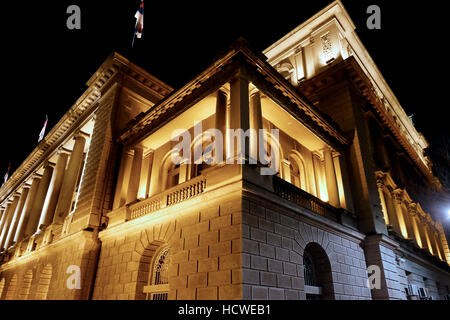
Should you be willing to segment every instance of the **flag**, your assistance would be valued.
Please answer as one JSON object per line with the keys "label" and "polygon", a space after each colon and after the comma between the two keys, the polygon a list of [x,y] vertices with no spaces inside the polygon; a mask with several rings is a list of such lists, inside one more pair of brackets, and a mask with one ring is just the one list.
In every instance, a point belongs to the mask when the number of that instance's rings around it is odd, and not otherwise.
{"label": "flag", "polygon": [[43,127],[39,135],[39,137],[38,142],[39,142],[44,139],[47,124],[48,120],[48,116],[46,114],[46,119]]}
{"label": "flag", "polygon": [[135,30],[133,38],[132,47],[134,46],[134,41],[135,37],[139,38],[139,40],[142,36],[143,31],[144,15],[144,4],[143,0],[142,0],[138,10],[137,11],[135,15],[136,21]]}
{"label": "flag", "polygon": [[4,177],[4,183],[6,183],[7,179],[8,181],[10,168],[10,162],[6,173]]}

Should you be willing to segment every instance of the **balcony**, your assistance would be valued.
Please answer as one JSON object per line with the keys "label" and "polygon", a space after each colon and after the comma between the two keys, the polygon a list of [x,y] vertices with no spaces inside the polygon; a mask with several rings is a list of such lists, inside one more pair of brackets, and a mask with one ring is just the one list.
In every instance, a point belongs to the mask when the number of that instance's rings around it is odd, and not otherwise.
{"label": "balcony", "polygon": [[185,182],[179,185],[173,187],[147,199],[130,204],[113,211],[108,214],[109,220],[109,226],[125,221],[133,220],[143,216],[157,211],[163,208],[175,205],[182,202],[193,198],[205,192],[206,188],[206,176],[202,175]]}
{"label": "balcony", "polygon": [[341,208],[337,208],[321,200],[286,181],[276,176],[273,176],[273,189],[275,194],[280,197],[303,208],[307,209],[321,216],[336,222],[356,229],[356,217],[353,213]]}

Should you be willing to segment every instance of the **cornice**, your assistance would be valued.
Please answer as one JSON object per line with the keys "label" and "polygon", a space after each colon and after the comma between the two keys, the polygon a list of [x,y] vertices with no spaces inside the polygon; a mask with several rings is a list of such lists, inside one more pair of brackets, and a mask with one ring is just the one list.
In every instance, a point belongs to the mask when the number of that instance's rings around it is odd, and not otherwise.
{"label": "cornice", "polygon": [[119,141],[124,143],[131,139],[135,135],[140,133],[163,114],[187,97],[192,94],[194,90],[201,88],[204,83],[215,75],[226,66],[232,63],[238,55],[244,58],[247,63],[255,68],[258,73],[264,77],[266,81],[270,82],[276,90],[278,90],[301,110],[316,124],[327,133],[338,141],[343,144],[348,144],[347,139],[316,110],[300,93],[277,72],[271,65],[266,62],[266,58],[261,54],[254,53],[246,44],[244,39],[240,39],[233,44],[230,50],[194,79],[178,90],[169,95],[159,103],[151,108],[144,114],[139,116],[131,121],[120,137]]}
{"label": "cornice", "polygon": [[7,199],[13,191],[17,189],[28,176],[38,169],[41,164],[67,139],[86,118],[94,113],[100,100],[111,87],[113,83],[122,80],[116,76],[122,74],[126,75],[146,87],[152,92],[156,92],[161,96],[170,92],[172,88],[161,81],[157,79],[141,68],[132,63],[117,53],[112,53],[87,82],[88,88],[74,104],[70,108],[56,125],[47,133],[45,137],[22,163],[13,173],[8,180],[0,189],[0,203]]}
{"label": "cornice", "polygon": [[331,85],[339,81],[346,80],[351,83],[356,90],[369,102],[375,112],[380,118],[382,122],[390,131],[395,138],[431,184],[440,184],[434,176],[431,170],[424,162],[419,155],[419,151],[414,146],[414,141],[402,128],[398,121],[394,116],[393,112],[378,95],[372,83],[353,56],[351,56],[312,78],[305,81],[299,86],[298,90],[305,94],[306,97],[314,101],[318,91]]}

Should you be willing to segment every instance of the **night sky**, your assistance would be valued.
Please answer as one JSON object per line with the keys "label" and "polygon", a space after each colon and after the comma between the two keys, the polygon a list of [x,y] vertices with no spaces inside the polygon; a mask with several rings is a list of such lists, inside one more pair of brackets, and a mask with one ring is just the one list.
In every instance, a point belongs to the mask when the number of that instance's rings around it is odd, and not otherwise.
{"label": "night sky", "polygon": [[[179,88],[213,62],[215,56],[240,36],[245,37],[256,50],[263,50],[331,2],[319,0],[309,1],[204,1],[145,1],[145,18],[143,39],[136,41],[133,50],[131,45],[135,21],[134,16],[140,0],[116,1],[60,1],[38,1],[2,2],[1,14],[2,70],[2,105],[0,133],[3,142],[0,160],[0,175],[1,181],[10,161],[12,173],[36,146],[39,133],[48,113],[49,119],[47,133],[86,89],[85,83],[112,51],[117,51],[172,87]],[[447,80],[442,75],[448,67],[448,37],[444,24],[448,18],[441,1],[427,1],[427,6],[404,1],[354,0],[342,0],[357,28],[356,31],[407,113],[415,115],[416,128],[432,143],[448,133],[446,129],[448,118],[446,111]],[[372,4],[380,5],[382,15],[381,30],[367,30],[367,7]],[[68,30],[66,8],[74,3],[81,7],[81,30]]]}

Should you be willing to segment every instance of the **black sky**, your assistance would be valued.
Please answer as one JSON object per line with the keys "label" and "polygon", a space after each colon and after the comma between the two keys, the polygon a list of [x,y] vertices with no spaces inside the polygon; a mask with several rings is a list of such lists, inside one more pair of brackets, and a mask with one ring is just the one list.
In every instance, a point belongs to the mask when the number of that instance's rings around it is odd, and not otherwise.
{"label": "black sky", "polygon": [[[112,51],[117,51],[175,89],[194,77],[210,64],[219,51],[224,50],[238,37],[244,36],[254,48],[261,51],[331,2],[319,0],[303,1],[204,1],[145,1],[144,37],[131,48],[136,12],[140,0],[116,1],[78,0],[60,1],[38,1],[2,2],[1,16],[2,86],[2,106],[0,132],[3,143],[0,160],[0,178],[2,179],[9,162],[14,171],[36,146],[39,133],[47,113],[49,117],[48,132],[86,89],[85,83]],[[431,143],[444,134],[448,134],[446,109],[447,83],[445,77],[448,67],[448,36],[445,25],[447,12],[440,1],[428,1],[419,5],[407,1],[353,0],[342,0],[357,28],[356,31],[395,94],[408,114],[414,113],[417,127]],[[372,4],[380,5],[382,15],[382,30],[368,30],[366,8]],[[73,4],[80,5],[82,25],[81,31],[66,29],[67,7]]]}

